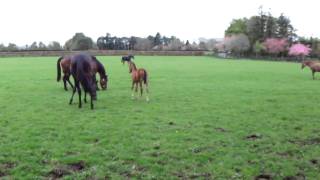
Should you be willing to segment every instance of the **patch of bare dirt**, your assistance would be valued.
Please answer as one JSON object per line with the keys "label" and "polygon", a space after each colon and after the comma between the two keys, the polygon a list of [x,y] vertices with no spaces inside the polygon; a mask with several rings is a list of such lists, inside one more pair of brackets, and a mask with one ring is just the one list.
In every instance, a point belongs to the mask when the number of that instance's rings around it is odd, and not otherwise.
{"label": "patch of bare dirt", "polygon": [[62,167],[57,167],[59,168],[55,168],[48,173],[49,177],[53,178],[54,179],[62,178],[63,176],[68,175],[71,173],[66,169]]}
{"label": "patch of bare dirt", "polygon": [[126,171],[122,172],[121,171],[120,175],[123,176],[127,179],[131,179],[132,176],[134,176],[130,173],[132,172]]}
{"label": "patch of bare dirt", "polygon": [[316,138],[311,138],[299,140],[300,139],[289,140],[290,143],[296,144],[301,146],[312,145],[316,145],[320,144],[320,137],[314,137]]}
{"label": "patch of bare dirt", "polygon": [[186,180],[189,179],[203,179],[208,180],[213,179],[212,174],[210,173],[199,173],[189,174],[179,171],[181,172],[176,172],[172,174],[180,179]]}
{"label": "patch of bare dirt", "polygon": [[140,172],[142,172],[146,170],[147,169],[139,165],[135,164],[132,166],[132,170]]}
{"label": "patch of bare dirt", "polygon": [[47,159],[43,159],[39,162],[42,164],[49,164],[49,160]]}
{"label": "patch of bare dirt", "polygon": [[67,165],[57,167],[51,170],[48,174],[48,176],[54,179],[62,178],[63,177],[67,175],[69,175],[73,172],[78,172],[84,170],[86,166],[84,161],[79,161],[79,162],[67,164]]}
{"label": "patch of bare dirt", "polygon": [[3,163],[0,163],[1,170],[2,168],[5,169],[11,169],[15,167],[17,165],[15,163],[11,162],[7,162]]}
{"label": "patch of bare dirt", "polygon": [[300,155],[298,150],[289,150],[282,152],[278,152],[277,155],[284,157],[292,157]]}
{"label": "patch of bare dirt", "polygon": [[8,176],[7,175],[7,173],[6,173],[1,170],[0,171],[0,177]]}
{"label": "patch of bare dirt", "polygon": [[228,132],[226,129],[219,127],[214,129],[217,131],[220,132]]}
{"label": "patch of bare dirt", "polygon": [[10,169],[14,168],[16,165],[15,163],[11,162],[3,162],[5,163],[0,163],[0,177],[3,177],[9,175],[9,173]]}
{"label": "patch of bare dirt", "polygon": [[202,178],[207,179],[211,179],[212,175],[211,173],[196,173],[198,174],[193,174],[189,176],[191,180],[192,179],[197,179]]}
{"label": "patch of bare dirt", "polygon": [[272,176],[269,174],[262,174],[257,176],[253,179],[256,180],[272,180]]}
{"label": "patch of bare dirt", "polygon": [[319,160],[315,159],[311,159],[310,162],[314,165],[315,165],[319,164]]}
{"label": "patch of bare dirt", "polygon": [[190,149],[191,152],[196,154],[199,153],[207,151],[211,151],[215,148],[211,146],[204,146],[202,147],[195,147]]}
{"label": "patch of bare dirt", "polygon": [[306,178],[304,174],[300,173],[296,174],[298,175],[291,176],[287,176],[282,179],[284,180],[305,180]]}
{"label": "patch of bare dirt", "polygon": [[85,169],[85,165],[84,161],[80,161],[80,162],[68,164],[68,168],[73,171],[81,171]]}
{"label": "patch of bare dirt", "polygon": [[261,139],[262,137],[262,135],[260,134],[253,134],[246,136],[247,141],[248,140],[252,140]]}
{"label": "patch of bare dirt", "polygon": [[164,160],[158,160],[156,161],[155,162],[155,163],[161,165],[165,165],[169,163]]}
{"label": "patch of bare dirt", "polygon": [[158,157],[163,153],[159,152],[152,152],[150,155],[153,157]]}

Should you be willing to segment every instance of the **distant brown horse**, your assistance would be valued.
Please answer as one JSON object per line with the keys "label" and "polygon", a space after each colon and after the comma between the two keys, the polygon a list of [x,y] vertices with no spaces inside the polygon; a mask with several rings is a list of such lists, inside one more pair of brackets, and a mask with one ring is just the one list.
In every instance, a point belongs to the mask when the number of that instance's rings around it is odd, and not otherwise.
{"label": "distant brown horse", "polygon": [[[70,83],[69,84],[72,88],[73,90],[73,86],[69,79],[71,74],[70,70],[71,64],[71,60],[72,56],[63,56],[59,58],[57,62],[57,81],[59,82],[61,78],[61,69],[62,69],[64,76],[63,75],[64,88],[67,92],[67,86],[66,82]],[[103,90],[107,89],[108,75],[107,77],[106,72],[104,66],[97,60],[95,56],[91,56],[91,60],[90,62],[92,66],[92,70],[95,75],[98,72],[100,76],[100,85]],[[98,86],[96,86],[97,88],[98,90]]]}
{"label": "distant brown horse", "polygon": [[305,66],[308,66],[312,72],[313,81],[315,78],[315,72],[320,72],[320,62],[318,61],[303,61],[302,64],[301,69],[304,69]]}
{"label": "distant brown horse", "polygon": [[149,93],[148,86],[148,75],[146,70],[142,68],[137,69],[137,68],[134,62],[132,61],[127,61],[129,66],[129,73],[131,73],[132,81],[132,88],[131,86],[132,93],[132,97],[135,98],[134,95],[134,85],[135,87],[135,91],[137,94],[138,90],[138,83],[140,87],[140,92],[141,92],[140,96],[142,96],[143,92],[143,84],[144,84],[146,92],[146,99],[147,103],[149,100],[148,93]]}

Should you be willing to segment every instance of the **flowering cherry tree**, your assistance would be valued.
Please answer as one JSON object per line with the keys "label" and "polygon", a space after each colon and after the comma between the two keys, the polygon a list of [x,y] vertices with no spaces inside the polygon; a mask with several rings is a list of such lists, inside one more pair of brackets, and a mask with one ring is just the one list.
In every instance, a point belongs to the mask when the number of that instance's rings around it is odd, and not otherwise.
{"label": "flowering cherry tree", "polygon": [[288,44],[287,40],[282,38],[283,39],[273,38],[269,38],[265,40],[263,44],[264,46],[266,51],[272,54],[276,54],[276,55],[282,52],[283,52],[287,49],[288,45]]}
{"label": "flowering cherry tree", "polygon": [[307,46],[303,44],[299,43],[292,45],[289,50],[289,53],[288,54],[292,56],[302,57],[300,58],[304,59],[304,57],[309,55],[311,51],[311,50],[312,49]]}

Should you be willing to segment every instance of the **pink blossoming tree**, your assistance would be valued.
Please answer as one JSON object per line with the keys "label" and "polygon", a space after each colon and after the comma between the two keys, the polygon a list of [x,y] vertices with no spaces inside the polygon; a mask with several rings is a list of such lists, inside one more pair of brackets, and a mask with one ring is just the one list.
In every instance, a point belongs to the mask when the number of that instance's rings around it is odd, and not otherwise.
{"label": "pink blossoming tree", "polygon": [[278,54],[285,51],[286,49],[287,51],[288,44],[287,40],[283,38],[282,39],[274,38],[269,38],[264,41],[263,45],[265,48],[265,50],[271,54],[279,55]]}
{"label": "pink blossoming tree", "polygon": [[292,56],[301,57],[302,61],[304,58],[304,57],[309,55],[311,51],[311,50],[312,49],[307,46],[303,44],[299,43],[292,45],[289,50],[289,53],[288,54]]}

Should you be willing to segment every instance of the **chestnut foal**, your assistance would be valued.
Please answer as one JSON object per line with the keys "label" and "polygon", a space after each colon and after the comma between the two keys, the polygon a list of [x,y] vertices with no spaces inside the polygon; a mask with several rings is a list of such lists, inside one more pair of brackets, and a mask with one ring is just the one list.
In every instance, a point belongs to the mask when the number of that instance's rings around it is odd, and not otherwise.
{"label": "chestnut foal", "polygon": [[[138,90],[138,83],[140,87],[140,96],[142,96],[143,92],[143,85],[141,84],[144,84],[146,92],[146,99],[147,103],[149,100],[148,93],[149,93],[148,86],[148,75],[146,70],[142,68],[137,69],[137,68],[134,62],[130,61],[127,61],[129,66],[129,73],[131,73],[132,81],[132,88],[131,86],[132,92],[132,98],[135,98],[134,91],[134,89],[137,94]],[[135,85],[135,90],[134,88]]]}

